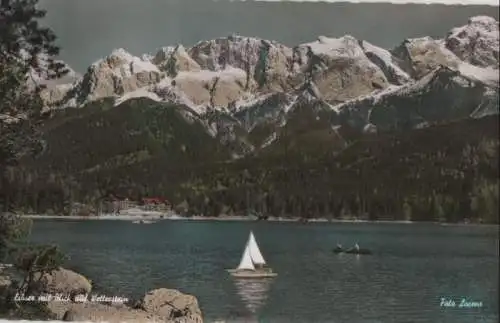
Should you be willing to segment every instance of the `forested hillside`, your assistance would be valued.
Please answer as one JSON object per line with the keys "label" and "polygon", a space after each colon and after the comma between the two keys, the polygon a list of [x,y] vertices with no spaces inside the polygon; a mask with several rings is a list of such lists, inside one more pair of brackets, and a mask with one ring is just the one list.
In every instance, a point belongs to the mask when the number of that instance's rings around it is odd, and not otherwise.
{"label": "forested hillside", "polygon": [[[251,210],[268,215],[341,218],[354,217],[373,219],[428,221],[458,221],[467,220],[498,223],[498,116],[490,116],[478,120],[470,119],[439,126],[405,132],[363,136],[352,142],[339,152],[327,150],[321,145],[313,146],[309,140],[275,153],[258,155],[234,161],[227,161],[222,155],[218,161],[203,160],[198,163],[169,163],[171,155],[163,153],[145,155],[141,149],[125,153],[130,159],[112,159],[121,162],[102,167],[90,163],[90,157],[83,163],[79,154],[64,154],[68,159],[60,164],[38,164],[41,168],[30,166],[12,169],[3,180],[16,183],[16,189],[2,193],[5,203],[27,211],[42,212],[64,212],[73,200],[94,204],[112,194],[138,199],[145,196],[165,196],[175,203],[188,202],[189,213],[216,216],[222,214],[245,214]],[[109,147],[104,136],[102,141],[91,141]],[[74,140],[72,135],[63,140]],[[76,126],[71,131],[79,132]]]}
{"label": "forested hillside", "polygon": [[[119,48],[91,64],[83,76],[75,76],[72,82],[48,85],[35,94],[44,118],[32,116],[30,121],[38,127],[36,156],[29,154],[2,172],[0,184],[0,208],[33,213],[73,214],[73,205],[85,204],[88,214],[100,213],[103,201],[112,198],[138,200],[144,197],[162,197],[176,204],[187,206],[185,213],[213,216],[254,212],[267,216],[350,218],[427,221],[469,221],[498,222],[498,156],[499,22],[492,17],[476,16],[437,39],[426,37],[404,39],[395,49],[385,49],[348,35],[337,38],[321,36],[313,41],[289,47],[272,40],[236,35],[201,41],[188,49],[181,45],[163,47],[152,53],[136,56]],[[7,150],[17,141],[22,147],[25,137],[12,130],[4,143]],[[16,126],[15,118],[3,116],[0,130]]]}
{"label": "forested hillside", "polygon": [[[365,217],[372,219],[451,221],[459,221],[466,219],[498,223],[498,117],[489,117],[481,120],[469,120],[412,132],[366,137],[352,144],[337,155],[325,150],[316,153],[314,158],[297,150],[273,159],[254,159],[229,166],[220,164],[209,171],[192,176],[185,186],[192,190],[190,204],[200,209],[202,213],[218,214],[222,208],[240,212],[248,207],[267,214],[287,216],[322,217]],[[208,204],[205,195],[210,197]]]}

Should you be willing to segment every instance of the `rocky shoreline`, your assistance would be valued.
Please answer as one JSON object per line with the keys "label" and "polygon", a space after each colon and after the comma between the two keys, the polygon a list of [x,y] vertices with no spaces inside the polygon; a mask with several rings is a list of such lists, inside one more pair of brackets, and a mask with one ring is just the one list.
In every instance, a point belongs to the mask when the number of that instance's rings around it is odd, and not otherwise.
{"label": "rocky shoreline", "polygon": [[[52,272],[36,276],[36,285],[31,286],[34,295],[14,296],[17,303],[37,302],[42,304],[44,311],[50,315],[53,319],[61,321],[83,321],[116,323],[123,322],[157,322],[180,323],[202,323],[203,319],[197,298],[174,289],[162,288],[152,290],[148,292],[139,300],[129,300],[115,296],[105,296],[97,294],[92,294],[92,282],[82,275],[62,267]],[[0,274],[0,298],[5,299],[6,295],[12,295],[15,291],[10,276],[9,271],[4,269]]]}

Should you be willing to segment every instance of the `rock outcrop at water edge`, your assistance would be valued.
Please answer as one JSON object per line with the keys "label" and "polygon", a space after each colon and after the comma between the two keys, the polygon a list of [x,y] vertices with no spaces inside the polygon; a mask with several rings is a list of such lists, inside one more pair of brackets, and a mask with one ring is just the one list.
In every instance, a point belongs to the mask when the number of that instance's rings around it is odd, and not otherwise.
{"label": "rock outcrop at water edge", "polygon": [[[131,322],[201,323],[203,323],[202,314],[196,297],[185,294],[177,290],[162,288],[149,291],[135,306],[127,305],[130,303],[98,303],[89,301],[80,303],[75,297],[79,295],[89,295],[92,290],[92,284],[89,279],[73,271],[63,268],[59,268],[49,273],[35,274],[35,283],[30,286],[34,295],[55,295],[60,294],[72,296],[69,301],[48,301],[44,307],[53,318],[65,321],[85,321],[114,323]],[[7,274],[2,272],[0,276],[0,305],[7,295],[15,294],[14,286]]]}
{"label": "rock outcrop at water edge", "polygon": [[203,323],[202,314],[195,296],[184,294],[177,290],[161,288],[147,293],[137,305],[131,307],[124,304],[118,304],[110,305],[95,303],[75,303],[71,305],[62,317],[63,321],[86,321],[115,323],[128,322],[156,322],[179,323]]}
{"label": "rock outcrop at water edge", "polygon": [[39,295],[44,294],[48,294],[53,295],[60,294],[76,296],[76,295],[87,294],[91,292],[92,286],[91,282],[85,277],[73,271],[64,268],[60,268],[48,273],[35,273],[34,278],[34,282],[30,288],[33,294]]}
{"label": "rock outcrop at water edge", "polygon": [[120,307],[96,303],[82,303],[78,304],[72,304],[68,311],[66,312],[62,318],[63,321],[70,321],[83,322],[83,321],[116,323],[127,322],[169,322],[173,323],[176,321],[168,321],[163,317],[148,313],[144,311],[130,308],[124,306]]}
{"label": "rock outcrop at water edge", "polygon": [[165,318],[178,319],[183,322],[201,323],[203,321],[201,312],[196,297],[182,293],[176,290],[163,288],[160,288],[149,292],[145,295],[140,305],[140,306],[145,312],[155,314]]}

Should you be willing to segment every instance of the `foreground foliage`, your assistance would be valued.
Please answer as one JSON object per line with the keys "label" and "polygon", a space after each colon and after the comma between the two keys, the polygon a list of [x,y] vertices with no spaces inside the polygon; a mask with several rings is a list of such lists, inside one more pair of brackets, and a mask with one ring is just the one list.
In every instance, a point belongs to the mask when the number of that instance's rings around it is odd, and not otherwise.
{"label": "foreground foliage", "polygon": [[51,245],[32,245],[28,240],[32,224],[31,220],[23,218],[14,214],[2,213],[0,216],[0,263],[5,263],[12,264],[13,268],[6,270],[11,281],[11,285],[7,289],[4,295],[0,295],[0,314],[9,318],[38,319],[41,318],[51,318],[46,311],[42,304],[32,303],[17,303],[15,299],[15,295],[34,295],[38,280],[45,274],[53,271],[61,266],[65,259],[64,255],[57,246]]}
{"label": "foreground foliage", "polygon": [[0,170],[8,164],[12,163],[25,154],[40,150],[41,146],[37,139],[36,127],[37,121],[42,105],[39,93],[44,87],[42,80],[46,80],[60,77],[69,72],[63,64],[52,59],[59,53],[59,48],[54,44],[55,36],[51,30],[40,26],[38,20],[44,17],[46,12],[36,8],[38,0],[2,0],[0,4],[0,125]]}
{"label": "foreground foliage", "polygon": [[[37,129],[42,104],[39,94],[44,86],[42,81],[60,77],[67,73],[65,66],[52,58],[58,54],[59,48],[54,44],[55,36],[51,30],[40,26],[38,21],[45,16],[45,11],[37,9],[37,0],[1,0],[0,5],[0,156],[0,177],[4,178],[9,176],[9,170],[24,156],[39,152],[43,149]],[[1,314],[10,318],[39,318],[42,312],[38,305],[16,304],[12,296],[18,293],[29,293],[36,272],[43,273],[58,267],[63,258],[56,246],[33,246],[28,241],[31,226],[31,222],[7,211],[12,209],[7,205],[0,209],[0,263],[10,263],[14,265],[13,270],[9,275],[12,282],[8,289],[7,295],[0,295]],[[10,181],[2,181],[1,191],[14,191]]]}

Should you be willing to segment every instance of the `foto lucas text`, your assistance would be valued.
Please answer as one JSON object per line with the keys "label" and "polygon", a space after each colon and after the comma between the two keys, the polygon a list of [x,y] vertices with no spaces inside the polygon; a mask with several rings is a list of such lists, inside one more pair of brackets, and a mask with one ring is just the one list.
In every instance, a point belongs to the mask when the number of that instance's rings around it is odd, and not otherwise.
{"label": "foto lucas text", "polygon": [[462,299],[456,301],[452,299],[444,298],[444,297],[440,299],[440,305],[441,307],[452,308],[482,308],[483,306],[482,302],[480,301],[474,301],[468,300],[465,298],[460,298]]}

